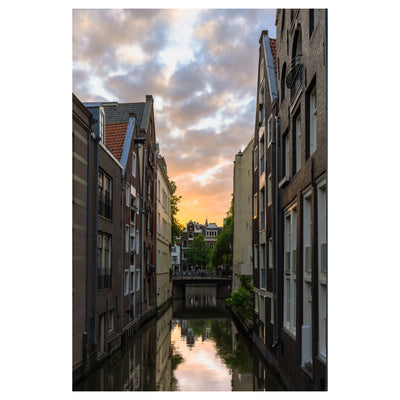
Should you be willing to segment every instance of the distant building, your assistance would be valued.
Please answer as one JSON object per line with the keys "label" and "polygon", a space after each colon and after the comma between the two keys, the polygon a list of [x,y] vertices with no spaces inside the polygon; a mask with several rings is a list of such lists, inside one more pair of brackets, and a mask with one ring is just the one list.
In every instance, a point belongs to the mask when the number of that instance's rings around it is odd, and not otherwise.
{"label": "distant building", "polygon": [[172,246],[171,251],[171,265],[174,272],[178,272],[182,269],[180,269],[181,265],[181,253],[180,238],[177,238],[176,243]]}
{"label": "distant building", "polygon": [[172,298],[171,262],[171,197],[173,190],[167,174],[167,166],[164,158],[159,153],[158,157],[157,168],[157,252],[157,307],[161,307]]}
{"label": "distant building", "polygon": [[237,290],[240,286],[239,275],[253,276],[252,261],[252,199],[251,195],[252,187],[252,177],[253,171],[252,164],[253,138],[246,147],[243,152],[239,152],[235,157],[233,180],[233,253],[232,259],[233,269],[233,291]]}
{"label": "distant building", "polygon": [[184,271],[189,270],[195,268],[188,261],[186,257],[186,252],[189,247],[192,240],[199,235],[203,235],[205,241],[210,249],[214,248],[218,236],[224,228],[218,226],[214,223],[208,223],[207,218],[204,225],[197,222],[191,220],[186,224],[186,228],[182,230],[181,239],[181,270]]}

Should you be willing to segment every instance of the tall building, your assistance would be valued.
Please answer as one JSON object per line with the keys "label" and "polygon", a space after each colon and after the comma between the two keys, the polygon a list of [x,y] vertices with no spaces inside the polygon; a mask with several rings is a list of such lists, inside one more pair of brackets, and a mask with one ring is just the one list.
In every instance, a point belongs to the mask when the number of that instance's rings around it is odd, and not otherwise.
{"label": "tall building", "polygon": [[326,390],[327,338],[327,9],[291,9],[277,11],[276,19],[279,101],[279,121],[278,156],[280,160],[279,181],[279,218],[281,226],[278,247],[281,262],[279,272],[281,280],[280,292],[283,296],[280,308],[281,323],[279,356],[282,361],[282,372],[293,386]]}
{"label": "tall building", "polygon": [[255,311],[257,322],[254,332],[253,338],[256,344],[262,349],[272,347],[276,337],[274,328],[275,322],[274,304],[276,299],[275,294],[275,256],[274,252],[275,234],[275,210],[276,202],[275,193],[276,183],[275,146],[274,135],[276,128],[276,117],[278,101],[278,96],[276,74],[276,40],[269,37],[268,31],[262,31],[259,41],[259,54],[256,117],[253,158],[253,249],[254,269],[253,274]]}
{"label": "tall building", "polygon": [[[74,276],[80,280],[80,284],[74,279],[74,306],[73,323],[74,338],[83,337],[82,365],[77,365],[74,370],[76,378],[89,370],[119,347],[121,343],[120,331],[122,327],[121,288],[122,264],[121,260],[122,244],[122,235],[121,226],[122,222],[121,205],[122,198],[121,187],[121,176],[122,166],[105,144],[104,108],[102,104],[97,104],[83,110],[83,104],[74,96],[73,108],[74,112],[73,157],[73,210],[73,229],[74,247],[77,253],[74,257]],[[84,276],[81,262],[78,274],[75,262],[86,260]],[[83,328],[80,311],[85,307],[85,324]],[[74,355],[79,347],[74,340]],[[82,243],[86,244],[85,255],[82,248]],[[86,224],[80,225],[86,215]],[[90,131],[87,126],[88,116],[90,125]]]}
{"label": "tall building", "polygon": [[[326,390],[327,384],[327,161],[327,9],[278,9],[276,15],[276,51],[271,40],[266,41],[267,33],[263,32],[260,39],[259,71],[263,70],[263,62],[267,67],[265,74],[259,73],[258,97],[265,86],[272,102],[258,105],[257,110],[254,152],[254,169],[260,169],[253,176],[253,227],[255,312],[258,318],[253,338],[255,343],[271,364],[275,366],[290,390]],[[270,84],[264,86],[260,83],[263,79]],[[276,92],[272,84],[276,76]],[[271,67],[274,63],[275,69],[274,74]],[[268,57],[268,43],[271,51]]]}
{"label": "tall building", "polygon": [[167,165],[165,159],[160,154],[158,155],[157,170],[157,255],[157,307],[160,308],[168,302],[172,297],[171,256],[171,196],[173,192],[167,173]]}
{"label": "tall building", "polygon": [[252,261],[252,201],[251,193],[252,189],[252,177],[253,171],[252,164],[253,138],[244,150],[239,152],[235,157],[233,179],[233,252],[232,256],[233,274],[233,291],[237,290],[240,285],[240,280],[239,276],[253,276]]}

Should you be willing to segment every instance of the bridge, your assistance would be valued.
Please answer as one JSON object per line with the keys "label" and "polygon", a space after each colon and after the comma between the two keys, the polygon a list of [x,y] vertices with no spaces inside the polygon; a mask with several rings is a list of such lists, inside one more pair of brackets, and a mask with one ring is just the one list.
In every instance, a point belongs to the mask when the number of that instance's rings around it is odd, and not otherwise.
{"label": "bridge", "polygon": [[173,299],[182,299],[186,297],[187,287],[193,288],[194,287],[214,287],[216,290],[216,297],[219,299],[224,299],[230,296],[232,284],[232,277],[231,272],[227,273],[224,271],[219,271],[217,272],[196,270],[198,271],[185,271],[175,272],[172,274],[173,290]]}

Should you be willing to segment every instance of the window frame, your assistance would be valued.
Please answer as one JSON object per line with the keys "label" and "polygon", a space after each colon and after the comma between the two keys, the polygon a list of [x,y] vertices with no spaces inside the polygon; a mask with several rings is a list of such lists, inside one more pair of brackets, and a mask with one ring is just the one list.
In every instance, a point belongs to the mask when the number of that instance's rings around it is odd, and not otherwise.
{"label": "window frame", "polygon": [[[298,218],[297,205],[296,203],[285,210],[284,215],[284,317],[283,324],[286,330],[295,336],[296,334],[297,313],[296,309],[297,305],[297,226]],[[289,261],[288,258],[288,252],[289,254]]]}

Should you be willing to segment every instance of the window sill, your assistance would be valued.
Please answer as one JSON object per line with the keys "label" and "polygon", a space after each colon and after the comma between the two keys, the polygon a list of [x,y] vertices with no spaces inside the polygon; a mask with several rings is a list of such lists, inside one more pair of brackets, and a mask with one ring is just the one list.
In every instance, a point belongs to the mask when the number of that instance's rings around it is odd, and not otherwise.
{"label": "window sill", "polygon": [[278,186],[280,188],[284,187],[289,181],[290,181],[288,177],[285,176],[279,183]]}
{"label": "window sill", "polygon": [[283,327],[282,330],[286,333],[288,337],[294,341],[296,341],[296,334],[288,329],[289,328]]}
{"label": "window sill", "polygon": [[325,365],[326,365],[326,360],[327,362],[326,356],[321,353],[319,353],[316,357],[317,359]]}

